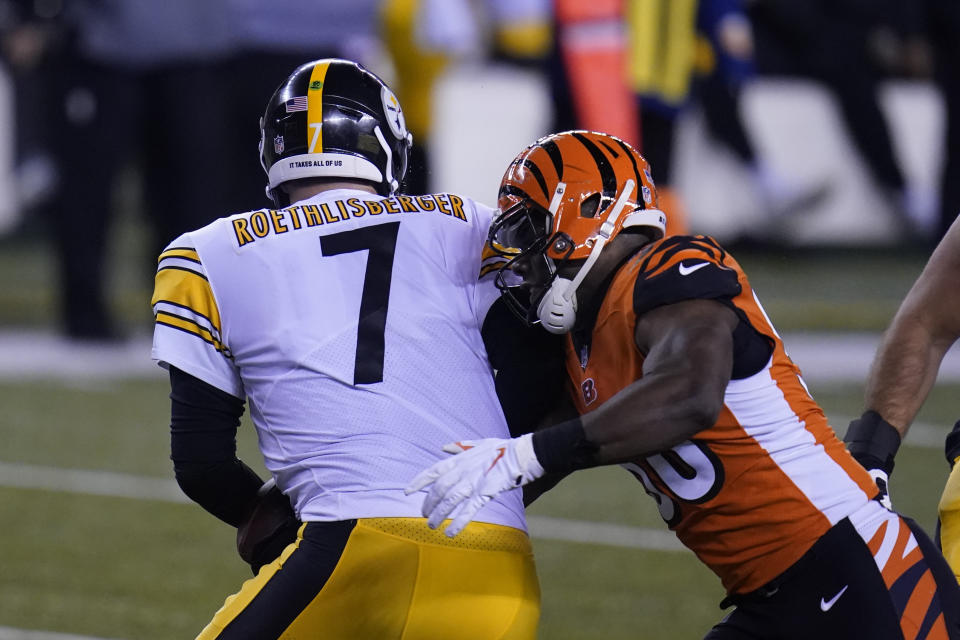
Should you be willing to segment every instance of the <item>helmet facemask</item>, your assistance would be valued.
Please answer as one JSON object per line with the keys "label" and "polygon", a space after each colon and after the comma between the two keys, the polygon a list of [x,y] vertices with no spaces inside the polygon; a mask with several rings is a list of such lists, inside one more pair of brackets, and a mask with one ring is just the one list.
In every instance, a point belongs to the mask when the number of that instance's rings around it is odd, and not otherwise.
{"label": "helmet facemask", "polygon": [[[589,248],[589,253],[570,280],[557,275],[571,258],[578,247],[570,236],[562,231],[552,232],[555,215],[550,212],[557,208],[565,190],[563,182],[558,185],[550,210],[545,210],[527,197],[503,213],[491,227],[490,244],[499,254],[515,256],[498,271],[496,284],[505,296],[509,306],[529,324],[542,323],[545,329],[552,333],[565,333],[573,328],[577,309],[576,292],[600,256],[604,247],[616,232],[636,186],[633,180],[628,178],[612,207],[604,210],[606,214],[596,233],[585,239],[584,246]],[[649,216],[653,211],[634,210],[631,214]],[[589,197],[582,202],[591,202]]]}
{"label": "helmet facemask", "polygon": [[498,271],[495,282],[509,308],[529,325],[535,324],[539,321],[537,313],[538,305],[556,278],[559,270],[573,252],[574,244],[567,234],[560,232],[552,233],[553,214],[529,198],[524,198],[498,216],[491,228],[489,236],[489,245],[496,253],[509,259]]}
{"label": "helmet facemask", "polygon": [[539,322],[551,333],[565,333],[574,326],[577,307],[576,292],[599,259],[604,246],[626,228],[645,227],[651,240],[659,239],[665,232],[665,215],[656,206],[656,193],[646,160],[629,145],[613,136],[589,131],[570,131],[542,137],[513,160],[502,179],[498,200],[502,213],[494,223],[490,237],[490,248],[509,259],[498,274],[497,285],[512,308],[530,324]]}

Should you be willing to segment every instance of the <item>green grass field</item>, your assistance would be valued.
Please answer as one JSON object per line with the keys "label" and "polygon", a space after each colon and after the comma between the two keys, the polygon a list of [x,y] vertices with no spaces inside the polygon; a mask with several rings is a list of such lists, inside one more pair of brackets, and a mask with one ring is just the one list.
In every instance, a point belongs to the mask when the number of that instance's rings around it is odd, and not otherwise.
{"label": "green grass field", "polygon": [[[18,488],[0,482],[0,627],[31,629],[124,640],[191,639],[250,572],[234,552],[234,531],[194,505],[159,499],[141,499],[95,495],[71,483],[55,489]],[[542,639],[700,638],[721,616],[719,581],[688,552],[667,552],[534,538],[543,595]],[[111,380],[0,380],[0,466],[18,464],[57,470],[87,470],[169,480],[167,386],[162,376]],[[751,253],[740,256],[773,319],[784,330],[850,329],[881,330],[923,263],[921,254],[894,255],[875,252]],[[666,530],[654,507],[635,480],[618,468],[588,470],[568,479],[530,508],[531,515]],[[54,301],[49,252],[42,242],[29,238],[0,243],[0,274],[6,284],[0,292],[0,327],[51,327]],[[901,450],[892,487],[895,505],[930,528],[934,524],[936,502],[947,470],[940,450],[907,445]],[[115,305],[130,330],[148,331],[148,284],[139,276],[135,238],[114,255],[114,263],[128,265],[114,278]],[[861,407],[860,380],[843,385],[810,385],[840,432]],[[955,385],[937,387],[920,419],[945,432],[960,415]],[[249,423],[244,425],[240,446],[247,461],[259,462]]]}

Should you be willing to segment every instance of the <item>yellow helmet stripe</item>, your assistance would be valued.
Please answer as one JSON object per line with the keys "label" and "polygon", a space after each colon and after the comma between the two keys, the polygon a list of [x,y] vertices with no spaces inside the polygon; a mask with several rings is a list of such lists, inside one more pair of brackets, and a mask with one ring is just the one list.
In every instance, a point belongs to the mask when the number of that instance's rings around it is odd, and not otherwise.
{"label": "yellow helmet stripe", "polygon": [[330,62],[324,62],[314,66],[307,89],[307,123],[308,149],[310,153],[323,153],[322,125],[323,119],[323,89],[326,75]]}

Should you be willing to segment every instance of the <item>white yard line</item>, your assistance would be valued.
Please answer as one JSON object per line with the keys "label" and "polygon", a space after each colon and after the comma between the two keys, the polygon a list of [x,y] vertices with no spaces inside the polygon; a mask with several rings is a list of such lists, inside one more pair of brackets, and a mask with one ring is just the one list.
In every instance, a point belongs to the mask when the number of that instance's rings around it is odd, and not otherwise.
{"label": "white yard line", "polygon": [[686,549],[679,541],[673,533],[666,529],[651,529],[619,524],[575,520],[546,516],[528,515],[527,520],[531,537],[540,539],[659,551],[682,551]]}
{"label": "white yard line", "polygon": [[71,469],[4,462],[0,462],[0,486],[14,488],[48,490],[58,492],[149,500],[178,503],[188,503],[189,499],[185,496],[173,480],[104,471]]}

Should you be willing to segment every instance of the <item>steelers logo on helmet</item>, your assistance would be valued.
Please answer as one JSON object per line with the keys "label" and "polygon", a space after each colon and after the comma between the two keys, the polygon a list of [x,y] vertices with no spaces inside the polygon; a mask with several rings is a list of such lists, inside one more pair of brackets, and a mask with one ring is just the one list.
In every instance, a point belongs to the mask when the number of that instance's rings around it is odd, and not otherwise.
{"label": "steelers logo on helmet", "polygon": [[398,100],[393,92],[385,85],[381,88],[381,98],[388,125],[395,138],[399,140],[405,139],[408,134],[403,113]]}

